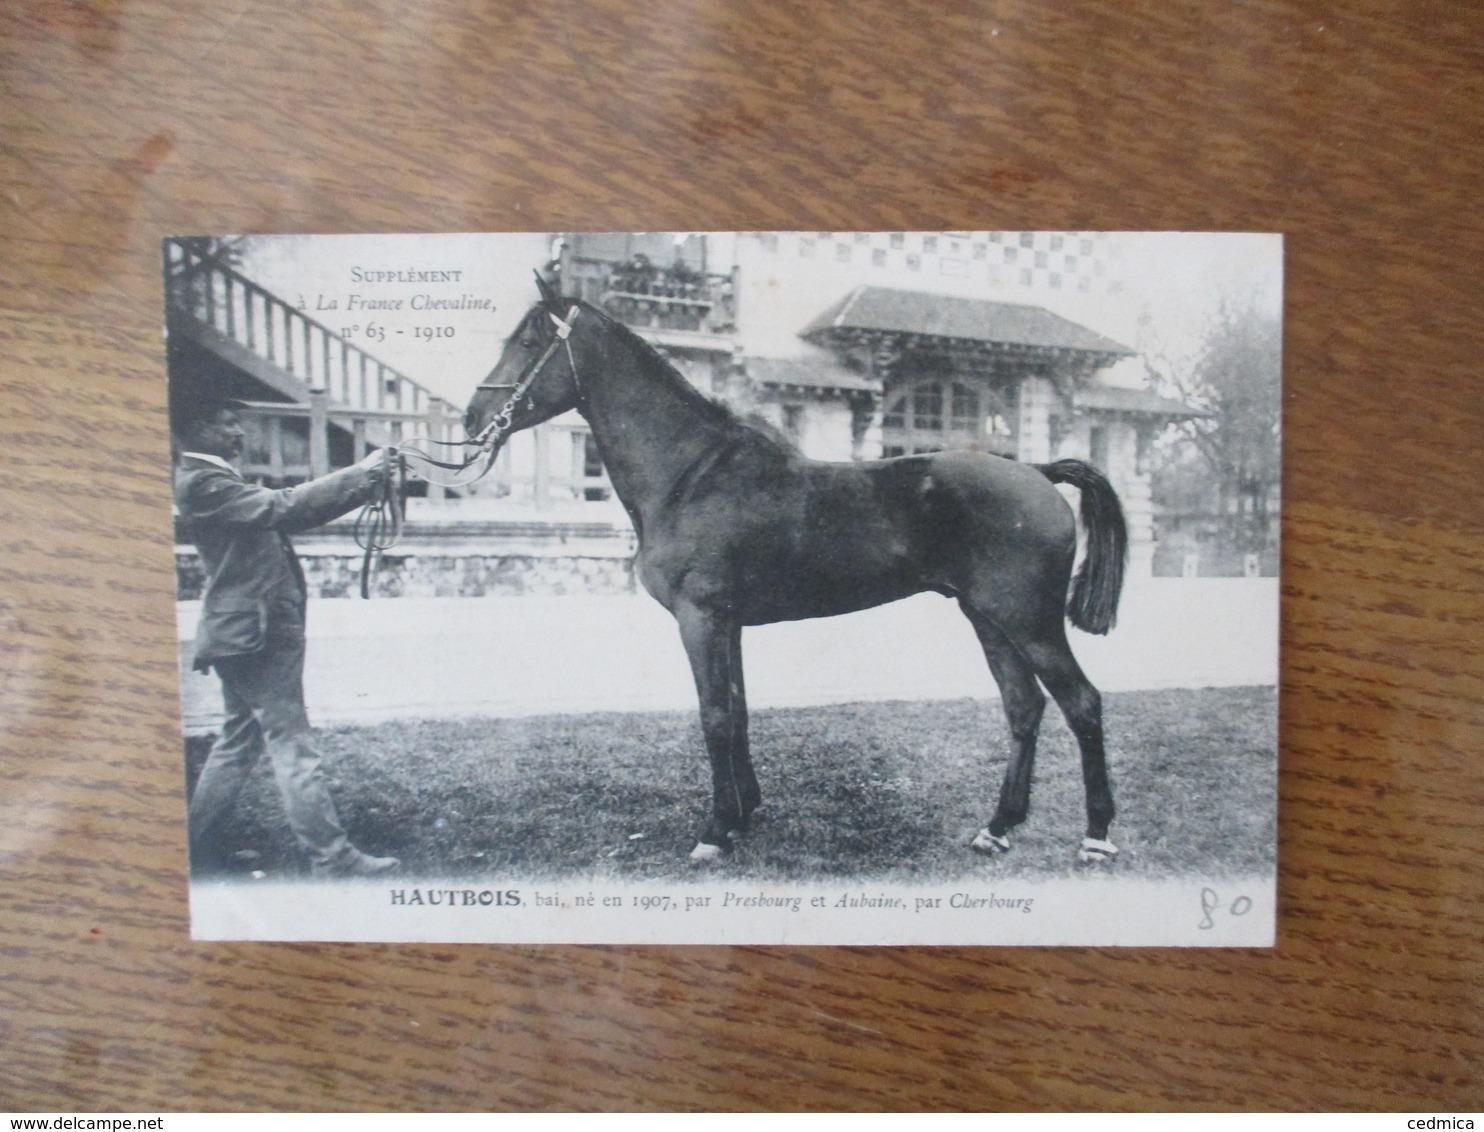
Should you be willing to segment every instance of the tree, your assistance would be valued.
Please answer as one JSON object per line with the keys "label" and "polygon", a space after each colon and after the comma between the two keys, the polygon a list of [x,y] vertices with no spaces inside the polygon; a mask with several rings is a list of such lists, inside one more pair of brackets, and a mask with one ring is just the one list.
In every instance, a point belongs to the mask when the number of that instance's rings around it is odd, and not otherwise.
{"label": "tree", "polygon": [[210,236],[175,237],[170,242],[179,254],[167,259],[166,278],[168,300],[177,306],[191,312],[198,312],[205,303],[211,283],[211,271],[218,267],[233,269],[240,267],[246,238],[226,238]]}
{"label": "tree", "polygon": [[[1223,298],[1209,323],[1200,346],[1185,364],[1171,363],[1155,350],[1145,356],[1156,383],[1207,415],[1184,422],[1178,429],[1185,444],[1168,445],[1154,478],[1156,504],[1175,504],[1180,510],[1191,510],[1192,495],[1204,495],[1206,507],[1221,521],[1238,552],[1253,553],[1269,545],[1280,483],[1281,361],[1281,325],[1277,316],[1263,311],[1254,301]],[[1192,467],[1192,448],[1201,466]]]}

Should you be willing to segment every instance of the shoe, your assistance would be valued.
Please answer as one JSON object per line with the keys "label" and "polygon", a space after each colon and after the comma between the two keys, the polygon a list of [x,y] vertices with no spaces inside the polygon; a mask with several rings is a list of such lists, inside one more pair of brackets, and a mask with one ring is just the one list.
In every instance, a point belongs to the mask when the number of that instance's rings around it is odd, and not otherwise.
{"label": "shoe", "polygon": [[401,865],[397,857],[374,857],[353,848],[333,860],[314,863],[311,867],[312,874],[317,877],[345,878],[378,876],[395,870]]}

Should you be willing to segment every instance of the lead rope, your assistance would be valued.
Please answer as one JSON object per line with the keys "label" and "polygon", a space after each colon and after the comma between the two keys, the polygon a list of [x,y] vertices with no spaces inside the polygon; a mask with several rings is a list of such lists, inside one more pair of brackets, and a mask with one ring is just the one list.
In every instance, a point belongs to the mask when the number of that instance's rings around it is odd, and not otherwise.
{"label": "lead rope", "polygon": [[369,600],[372,567],[375,557],[396,544],[400,537],[404,521],[403,490],[405,483],[405,465],[394,446],[383,447],[383,475],[377,498],[367,503],[357,515],[354,528],[355,542],[364,550],[360,574],[360,597]]}
{"label": "lead rope", "polygon": [[[435,486],[462,488],[476,482],[490,471],[498,448],[510,431],[514,412],[559,346],[565,348],[574,383],[578,378],[570,340],[573,324],[582,309],[573,304],[564,320],[553,313],[547,312],[556,329],[555,337],[521,380],[512,385],[481,383],[475,390],[512,389],[511,393],[504,404],[475,438],[459,442],[438,441],[427,437],[412,437],[399,446],[404,457],[413,457],[419,462],[414,469],[418,477]],[[437,459],[423,449],[422,444],[448,448],[474,448],[474,452],[460,463]],[[428,473],[429,467],[454,472],[455,478],[439,479]],[[467,478],[457,478],[476,465],[479,470]]]}
{"label": "lead rope", "polygon": [[[570,340],[573,325],[582,308],[573,304],[564,320],[549,311],[548,316],[556,327],[556,335],[524,378],[515,385],[509,398],[475,439],[449,443],[416,436],[403,443],[400,451],[391,447],[382,448],[386,460],[380,497],[366,504],[358,515],[354,527],[355,542],[364,550],[360,580],[361,598],[369,600],[370,576],[374,557],[397,544],[404,524],[403,500],[408,456],[416,457],[428,466],[455,472],[455,476],[477,466],[478,470],[468,479],[437,480],[429,475],[426,468],[418,468],[418,477],[435,486],[463,488],[486,476],[492,466],[499,446],[509,432],[515,410],[554,352],[564,345],[575,385],[578,378]],[[473,447],[477,450],[460,464],[439,460],[415,445],[422,443],[461,448]],[[395,487],[392,474],[392,459],[396,460],[398,475]],[[502,387],[482,384],[477,389],[491,389]]]}

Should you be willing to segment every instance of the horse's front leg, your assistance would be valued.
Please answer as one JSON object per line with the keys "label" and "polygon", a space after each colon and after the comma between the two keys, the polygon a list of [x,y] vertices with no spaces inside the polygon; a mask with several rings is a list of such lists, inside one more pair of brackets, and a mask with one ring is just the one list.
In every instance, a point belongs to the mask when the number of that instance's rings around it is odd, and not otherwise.
{"label": "horse's front leg", "polygon": [[732,700],[733,739],[732,746],[732,766],[742,804],[743,829],[746,829],[754,812],[761,804],[761,793],[750,758],[750,747],[742,654],[742,628],[740,624],[734,626],[731,634],[729,672]]}
{"label": "horse's front leg", "polygon": [[711,818],[690,857],[698,863],[713,860],[731,849],[731,841],[745,831],[748,819],[761,798],[748,753],[747,716],[741,666],[741,626],[714,611],[687,604],[674,611],[696,682],[702,728],[712,768],[713,806]]}

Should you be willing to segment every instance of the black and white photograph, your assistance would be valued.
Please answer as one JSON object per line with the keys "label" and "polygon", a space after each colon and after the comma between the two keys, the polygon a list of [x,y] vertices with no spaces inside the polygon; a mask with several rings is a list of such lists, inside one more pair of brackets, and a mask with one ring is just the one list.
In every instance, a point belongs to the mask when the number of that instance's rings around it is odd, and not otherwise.
{"label": "black and white photograph", "polygon": [[191,929],[201,939],[487,942],[1271,946],[1276,928],[1277,731],[1283,242],[1276,234],[990,231],[171,236],[162,245]]}

